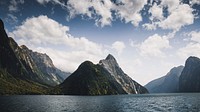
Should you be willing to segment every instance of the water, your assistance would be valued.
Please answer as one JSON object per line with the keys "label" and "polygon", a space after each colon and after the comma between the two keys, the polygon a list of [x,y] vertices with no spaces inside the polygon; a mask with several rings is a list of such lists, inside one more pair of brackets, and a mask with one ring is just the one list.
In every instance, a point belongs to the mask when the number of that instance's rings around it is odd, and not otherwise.
{"label": "water", "polygon": [[200,112],[200,93],[192,94],[180,94],[176,93],[178,94],[157,94],[135,95],[125,95],[103,96],[70,96],[56,95],[52,96],[48,95],[32,95],[10,96],[0,96],[0,112],[161,112]]}

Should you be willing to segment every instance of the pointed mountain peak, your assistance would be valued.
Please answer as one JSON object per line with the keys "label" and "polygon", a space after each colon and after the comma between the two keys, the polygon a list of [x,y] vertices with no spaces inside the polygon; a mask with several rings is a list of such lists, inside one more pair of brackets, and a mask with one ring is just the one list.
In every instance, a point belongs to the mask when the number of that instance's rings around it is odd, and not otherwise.
{"label": "pointed mountain peak", "polygon": [[110,54],[106,57],[107,58],[99,61],[99,65],[106,66],[108,68],[110,68],[110,66],[118,66],[119,68],[119,66],[115,58],[113,58],[115,57]]}
{"label": "pointed mountain peak", "polygon": [[114,58],[115,57],[110,54],[107,54],[109,55],[105,58],[107,59],[100,60],[99,63],[101,66],[104,62],[104,65],[106,63],[110,63],[118,65],[116,59]]}
{"label": "pointed mountain peak", "polygon": [[106,58],[106,60],[115,60],[114,55],[113,57],[110,53]]}
{"label": "pointed mountain peak", "polygon": [[20,48],[23,49],[28,49],[29,50],[27,46],[23,45],[21,45]]}
{"label": "pointed mountain peak", "polygon": [[0,18],[0,29],[4,29],[4,24],[2,20]]}
{"label": "pointed mountain peak", "polygon": [[4,28],[4,24],[2,20],[0,18],[0,35],[1,33],[0,40],[0,44],[1,46],[7,44],[9,40],[8,41],[8,37],[6,33]]}

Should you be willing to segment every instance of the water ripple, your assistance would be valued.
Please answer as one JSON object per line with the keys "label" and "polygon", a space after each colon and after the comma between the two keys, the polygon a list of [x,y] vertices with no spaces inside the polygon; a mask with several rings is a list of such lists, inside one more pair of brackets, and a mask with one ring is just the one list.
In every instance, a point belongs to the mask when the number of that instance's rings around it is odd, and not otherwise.
{"label": "water ripple", "polygon": [[56,96],[56,95],[52,96],[48,95],[33,95],[27,96],[29,95],[23,96],[24,95],[18,96],[0,96],[0,111],[3,112],[58,112],[199,112],[200,110],[200,94],[180,94],[176,93],[178,94],[157,94],[135,95],[125,95],[103,96],[64,96],[60,95]]}

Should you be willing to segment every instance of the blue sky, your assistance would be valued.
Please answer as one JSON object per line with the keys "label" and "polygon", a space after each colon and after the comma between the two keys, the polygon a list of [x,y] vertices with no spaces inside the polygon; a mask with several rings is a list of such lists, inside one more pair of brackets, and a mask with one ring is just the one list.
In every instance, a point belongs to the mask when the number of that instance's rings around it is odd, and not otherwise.
{"label": "blue sky", "polygon": [[104,58],[110,53],[114,55],[125,73],[143,85],[154,79],[164,75],[173,67],[181,65],[184,65],[186,59],[190,56],[195,56],[200,57],[200,20],[199,16],[200,6],[200,0],[66,0],[9,0],[0,1],[0,17],[5,23],[5,25],[8,35],[14,38],[17,42],[20,45],[24,44],[35,51],[46,53],[50,56],[57,67],[63,70],[72,72],[77,68],[79,64],[86,60],[90,60],[95,63]]}

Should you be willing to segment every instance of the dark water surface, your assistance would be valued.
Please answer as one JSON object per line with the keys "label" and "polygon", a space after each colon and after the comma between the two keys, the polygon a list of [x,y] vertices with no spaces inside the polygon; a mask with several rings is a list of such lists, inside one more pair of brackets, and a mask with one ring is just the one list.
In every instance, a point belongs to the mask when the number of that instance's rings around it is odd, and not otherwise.
{"label": "dark water surface", "polygon": [[200,112],[200,93],[190,94],[178,93],[176,94],[157,94],[135,95],[125,95],[103,96],[76,96],[50,95],[29,95],[9,96],[0,96],[0,112],[161,112]]}

